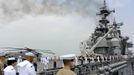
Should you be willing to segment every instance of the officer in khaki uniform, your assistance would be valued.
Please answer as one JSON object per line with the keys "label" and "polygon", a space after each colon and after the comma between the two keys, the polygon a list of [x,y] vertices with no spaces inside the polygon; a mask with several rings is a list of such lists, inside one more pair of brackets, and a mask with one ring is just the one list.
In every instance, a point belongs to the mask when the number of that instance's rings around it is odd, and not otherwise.
{"label": "officer in khaki uniform", "polygon": [[5,57],[5,53],[4,52],[0,52],[0,75],[4,75],[4,71],[3,73],[4,67]]}
{"label": "officer in khaki uniform", "polygon": [[64,66],[62,70],[61,68],[57,73],[56,75],[76,75],[76,73],[71,70],[71,69],[74,64],[75,55],[73,54],[69,55],[65,55],[60,57],[63,59]]}

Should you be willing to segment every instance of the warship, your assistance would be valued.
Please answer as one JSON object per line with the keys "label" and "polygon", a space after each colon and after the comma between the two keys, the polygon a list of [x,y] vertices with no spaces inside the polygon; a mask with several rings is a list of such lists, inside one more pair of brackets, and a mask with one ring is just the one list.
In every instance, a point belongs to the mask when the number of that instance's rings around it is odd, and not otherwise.
{"label": "warship", "polygon": [[[95,14],[100,17],[100,21],[99,19],[98,24],[95,29],[91,36],[86,40],[80,43],[80,50],[81,54],[80,56],[76,56],[75,62],[76,62],[75,66],[71,69],[78,75],[134,75],[134,58],[130,50],[133,46],[134,45],[130,42],[127,41],[129,41],[129,37],[127,36],[122,36],[120,27],[124,24],[122,23],[117,23],[115,19],[114,18],[112,23],[108,18],[111,14],[115,12],[115,10],[109,10],[108,6],[107,5],[106,0],[104,0],[104,3],[102,8],[101,6],[99,13]],[[51,59],[47,59],[49,60],[46,65],[42,64],[39,62],[38,65],[38,75],[56,75],[57,71],[63,67],[62,59],[59,58],[61,57],[55,57]],[[35,54],[36,54],[38,61],[41,61],[40,58],[44,55],[48,54],[55,55],[55,53],[50,50],[44,50],[25,48],[15,48],[7,47],[5,48],[0,48],[3,50],[7,52],[7,56],[9,57],[11,56],[15,56],[19,58],[19,56],[22,56],[23,58],[24,53],[29,52],[29,51],[34,53]],[[48,65],[51,65],[51,67],[43,69],[45,68],[43,67],[48,67]],[[44,54],[45,53],[47,54]]]}
{"label": "warship", "polygon": [[[131,53],[130,50],[133,46],[134,45],[130,42],[128,42],[129,38],[128,36],[122,36],[120,27],[124,24],[122,23],[117,23],[114,17],[112,24],[111,21],[107,18],[113,13],[115,13],[115,10],[109,10],[108,6],[107,5],[106,0],[104,0],[104,4],[102,8],[101,6],[99,13],[97,13],[97,17],[98,15],[101,19],[97,22],[99,23],[96,27],[93,34],[86,40],[80,43],[80,46],[81,56],[76,56],[78,63],[71,69],[78,75],[134,75],[134,58]],[[55,68],[47,69],[40,73],[40,75],[56,75],[56,72],[62,67],[57,67],[59,68]]]}

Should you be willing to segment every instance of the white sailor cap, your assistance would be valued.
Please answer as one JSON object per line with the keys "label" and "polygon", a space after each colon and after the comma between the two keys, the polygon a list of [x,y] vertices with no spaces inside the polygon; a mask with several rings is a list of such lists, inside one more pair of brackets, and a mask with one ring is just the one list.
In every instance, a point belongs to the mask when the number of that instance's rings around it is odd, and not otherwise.
{"label": "white sailor cap", "polygon": [[5,52],[1,51],[0,52],[0,56],[5,56],[7,54]]}
{"label": "white sailor cap", "polygon": [[12,57],[8,58],[8,60],[16,60],[16,58],[15,57]]}
{"label": "white sailor cap", "polygon": [[61,59],[66,60],[71,60],[75,59],[76,55],[74,54],[67,54],[69,55],[64,55],[60,57]]}
{"label": "white sailor cap", "polygon": [[32,52],[28,52],[24,54],[27,56],[33,56],[34,57],[35,56]]}

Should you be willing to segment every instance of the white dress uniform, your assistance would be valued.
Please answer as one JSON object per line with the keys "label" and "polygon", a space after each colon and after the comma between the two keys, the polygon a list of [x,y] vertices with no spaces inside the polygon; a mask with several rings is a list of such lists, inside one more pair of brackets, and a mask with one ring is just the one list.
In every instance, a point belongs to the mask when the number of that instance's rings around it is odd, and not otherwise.
{"label": "white dress uniform", "polygon": [[19,56],[18,61],[17,59],[17,63],[23,62],[22,61],[22,56]]}
{"label": "white dress uniform", "polygon": [[[26,60],[22,62],[17,65],[19,70],[19,75],[36,75],[36,73],[34,65],[30,62]],[[25,55],[34,56],[34,54],[30,53],[28,53]]]}
{"label": "white dress uniform", "polygon": [[[7,66],[4,70],[4,75],[16,75],[16,69],[11,65]],[[8,58],[9,62],[11,60],[16,60],[13,56],[12,58]]]}
{"label": "white dress uniform", "polygon": [[14,67],[12,66],[7,66],[4,70],[4,75],[16,75],[16,71]]}

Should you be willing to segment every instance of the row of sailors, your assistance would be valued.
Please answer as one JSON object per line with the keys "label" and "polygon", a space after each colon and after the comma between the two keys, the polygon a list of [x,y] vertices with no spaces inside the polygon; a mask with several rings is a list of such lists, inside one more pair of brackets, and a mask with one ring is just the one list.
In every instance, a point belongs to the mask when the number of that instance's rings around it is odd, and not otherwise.
{"label": "row of sailors", "polygon": [[[99,56],[94,57],[90,56],[92,57],[88,57],[78,56],[79,57],[75,56],[76,58],[74,59],[78,60],[76,59],[80,60],[84,60],[93,61],[93,59],[96,63],[98,61],[99,62],[107,61],[118,60],[119,58],[119,56],[115,55],[116,56],[103,56],[105,57]],[[55,59],[48,57],[45,56],[40,58],[41,63],[45,63],[43,62],[48,63],[50,62],[48,61],[52,61],[55,60],[56,61],[63,60],[59,57],[55,58]]]}
{"label": "row of sailors", "polygon": [[[91,57],[87,57],[79,56],[80,57],[75,56],[75,65],[87,64],[88,63],[102,62],[107,62],[116,61],[122,59],[118,56],[116,55],[114,56],[99,56],[93,57],[89,56]],[[48,66],[50,63],[50,61],[53,61],[53,64],[51,62],[51,66],[52,64],[54,69],[55,68],[59,67],[60,66],[57,66],[58,63],[62,63],[57,61],[62,61],[62,58],[60,57],[56,57],[59,59],[54,58],[56,59],[50,59],[50,57],[44,57],[46,56],[42,57],[40,58],[41,60],[41,64],[42,62],[45,66],[44,70],[45,69],[48,69]],[[64,67],[62,65],[64,64],[60,65],[61,68],[61,66]]]}
{"label": "row of sailors", "polygon": [[90,57],[85,57],[81,56],[77,59],[83,63],[86,62],[84,63],[89,63],[100,62],[104,62],[113,61],[121,59],[119,56],[110,56],[106,57],[108,56],[101,57],[103,56]]}
{"label": "row of sailors", "polygon": [[33,64],[33,60],[35,56],[33,53],[29,52],[25,53],[25,60],[19,63],[17,63],[17,59],[13,57],[8,58],[7,61],[7,65],[9,65],[4,68],[4,64],[6,64],[5,61],[6,58],[4,57],[6,56],[4,52],[1,52],[0,55],[0,75],[18,75],[16,74],[23,75],[36,75],[36,73],[35,68]]}
{"label": "row of sailors", "polygon": [[[63,60],[64,65],[63,69],[59,70],[57,74],[55,75],[77,75],[77,74],[70,70],[73,65],[75,65],[74,62],[76,61],[77,57],[74,55],[66,55],[68,56],[63,56],[64,59]],[[92,61],[90,62],[95,61],[97,62],[98,61],[96,60],[97,58],[99,63],[102,59],[103,60],[105,61],[103,62],[107,61],[111,61],[121,59],[117,56],[115,56],[103,57],[105,58],[98,56],[94,59],[93,57],[90,57]],[[84,57],[79,57],[78,61],[79,60],[82,58],[83,59],[81,60],[86,60],[86,58],[84,59]],[[87,60],[90,59],[88,58],[87,58]],[[101,60],[99,59],[101,58]]]}

